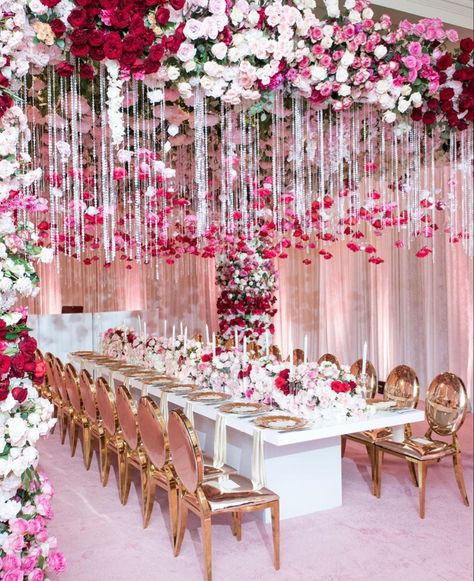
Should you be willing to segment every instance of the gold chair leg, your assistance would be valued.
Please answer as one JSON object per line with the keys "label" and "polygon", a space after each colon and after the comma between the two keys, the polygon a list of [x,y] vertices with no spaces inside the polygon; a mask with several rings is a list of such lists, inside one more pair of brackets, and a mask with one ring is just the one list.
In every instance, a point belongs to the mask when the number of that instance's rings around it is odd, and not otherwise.
{"label": "gold chair leg", "polygon": [[109,476],[110,468],[110,460],[106,437],[101,435],[100,442],[100,452],[99,456],[100,460],[100,472],[102,485],[105,486],[107,485]]}
{"label": "gold chair leg", "polygon": [[232,513],[232,531],[234,535],[237,539],[239,541],[241,540],[242,522],[242,513],[238,511]]}
{"label": "gold chair leg", "polygon": [[414,463],[410,461],[407,461],[409,472],[410,477],[413,483],[417,488],[418,486],[418,482],[416,469]]}
{"label": "gold chair leg", "polygon": [[204,560],[207,581],[212,581],[212,527],[211,520],[210,516],[206,517],[202,516],[201,520],[203,540]]}
{"label": "gold chair leg", "polygon": [[425,517],[425,507],[426,485],[427,471],[428,465],[424,462],[417,462],[418,472],[419,496],[419,514],[422,519]]}
{"label": "gold chair leg", "polygon": [[65,442],[67,430],[67,419],[64,412],[62,410],[59,414],[59,411],[58,413],[60,428],[60,439],[62,446]]}
{"label": "gold chair leg", "polygon": [[341,457],[344,458],[346,450],[347,438],[346,439],[343,435],[341,438]]}
{"label": "gold chair leg", "polygon": [[91,432],[91,427],[87,424],[83,426],[83,460],[86,470],[90,469],[92,458],[92,451]]}
{"label": "gold chair leg", "polygon": [[121,450],[118,451],[119,477],[119,495],[122,505],[127,505],[131,484],[130,463],[129,464],[128,451],[125,445]]}
{"label": "gold chair leg", "polygon": [[145,516],[147,508],[148,483],[148,479],[147,475],[148,471],[148,466],[146,462],[141,464],[140,469],[141,496],[141,503],[143,524],[143,528],[146,528],[145,523]]}
{"label": "gold chair leg", "polygon": [[271,507],[272,529],[273,534],[274,554],[274,565],[276,570],[280,570],[280,528],[279,505],[279,501],[275,501]]}
{"label": "gold chair leg", "polygon": [[[176,546],[178,534],[178,512],[179,490],[176,482],[172,480],[169,484],[168,492],[169,514],[173,548]],[[186,526],[186,523],[183,525]]]}
{"label": "gold chair leg", "polygon": [[71,457],[74,457],[76,452],[77,447],[78,433],[77,425],[73,417],[70,418],[69,433],[70,447],[71,453]]}
{"label": "gold chair leg", "polygon": [[469,502],[464,480],[462,467],[461,460],[461,452],[456,452],[453,456],[453,463],[457,484],[462,498],[465,505],[469,507]]}
{"label": "gold chair leg", "polygon": [[148,527],[152,512],[155,498],[156,488],[156,483],[150,475],[144,477],[147,478],[146,487],[146,496],[144,506],[143,525],[143,529]]}
{"label": "gold chair leg", "polygon": [[[58,420],[58,407],[57,405],[53,403],[53,413],[52,417]],[[55,429],[58,422],[56,422],[56,423],[51,430],[50,434],[54,434]]]}
{"label": "gold chair leg", "polygon": [[177,532],[176,543],[174,549],[174,553],[175,557],[179,555],[181,548],[187,524],[187,515],[188,511],[187,507],[178,494],[178,517],[177,521],[178,525]]}
{"label": "gold chair leg", "polygon": [[374,447],[375,463],[375,496],[380,499],[381,493],[381,476],[383,457],[383,451],[375,445]]}
{"label": "gold chair leg", "polygon": [[371,468],[371,491],[374,496],[376,495],[376,487],[377,489],[376,480],[376,456],[375,445],[371,443],[367,443],[366,447]]}

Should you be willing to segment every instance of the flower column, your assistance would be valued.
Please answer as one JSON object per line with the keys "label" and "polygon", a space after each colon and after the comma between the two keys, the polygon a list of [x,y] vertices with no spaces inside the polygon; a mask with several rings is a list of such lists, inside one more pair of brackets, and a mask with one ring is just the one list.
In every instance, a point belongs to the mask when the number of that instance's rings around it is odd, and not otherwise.
{"label": "flower column", "polygon": [[248,340],[265,344],[265,336],[271,343],[270,337],[274,332],[272,318],[276,313],[275,306],[278,275],[273,262],[274,253],[272,241],[267,237],[257,237],[249,241],[238,239],[217,257],[217,265],[216,284],[222,289],[217,304],[220,333],[225,340],[234,339],[237,332],[239,343],[245,335]]}

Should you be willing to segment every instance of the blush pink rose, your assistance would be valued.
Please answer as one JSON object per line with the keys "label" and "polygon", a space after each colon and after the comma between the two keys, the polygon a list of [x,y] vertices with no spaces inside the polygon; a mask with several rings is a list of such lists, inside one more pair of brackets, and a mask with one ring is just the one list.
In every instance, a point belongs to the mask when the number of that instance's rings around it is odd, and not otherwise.
{"label": "blush pink rose", "polygon": [[48,564],[54,572],[59,573],[65,570],[66,566],[66,561],[63,555],[60,551],[54,549],[50,551],[48,558]]}
{"label": "blush pink rose", "polygon": [[20,568],[21,564],[20,558],[15,555],[6,555],[3,559],[3,571],[12,571]]}
{"label": "blush pink rose", "polygon": [[43,581],[44,579],[44,574],[43,570],[39,569],[35,569],[29,574],[28,579],[28,581]]}
{"label": "blush pink rose", "polygon": [[23,572],[19,569],[15,569],[13,570],[7,571],[3,577],[2,576],[3,581],[23,581],[24,577]]}

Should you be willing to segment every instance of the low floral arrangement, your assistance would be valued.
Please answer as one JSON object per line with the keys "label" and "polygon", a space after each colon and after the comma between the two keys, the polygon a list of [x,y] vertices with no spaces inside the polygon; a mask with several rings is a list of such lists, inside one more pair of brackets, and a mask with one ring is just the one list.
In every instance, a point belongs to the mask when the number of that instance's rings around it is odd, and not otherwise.
{"label": "low floral arrangement", "polygon": [[[271,355],[252,360],[239,349],[225,349],[219,345],[214,349],[195,340],[188,342],[184,347],[184,336],[175,337],[175,343],[166,338],[153,336],[145,340],[145,353],[143,361],[147,361],[149,366],[159,371],[175,375],[180,381],[193,382],[204,388],[228,393],[235,397],[268,404],[315,421],[344,421],[349,418],[357,419],[366,416],[369,412],[363,395],[348,367],[344,365],[340,368],[330,362],[316,363],[309,363],[293,366],[286,362],[279,362]],[[112,330],[107,331],[107,337],[112,337],[118,333],[122,337],[123,329]],[[137,361],[132,356],[133,346],[128,355],[128,361]],[[143,358],[143,347],[139,344],[140,353]],[[121,352],[114,348],[113,353]]]}

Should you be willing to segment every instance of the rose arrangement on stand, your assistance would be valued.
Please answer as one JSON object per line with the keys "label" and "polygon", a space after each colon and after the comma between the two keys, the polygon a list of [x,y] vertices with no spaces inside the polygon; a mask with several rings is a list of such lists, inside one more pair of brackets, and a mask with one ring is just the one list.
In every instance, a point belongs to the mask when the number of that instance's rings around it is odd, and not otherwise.
{"label": "rose arrangement on stand", "polygon": [[248,341],[255,341],[261,345],[270,344],[274,331],[272,319],[276,312],[275,306],[278,275],[272,259],[275,254],[273,250],[273,245],[270,237],[257,237],[249,241],[239,239],[235,244],[229,245],[225,253],[218,255],[216,261],[216,283],[220,288],[220,294],[217,301],[217,309],[219,320],[219,329],[222,337],[227,340],[236,338],[240,343],[245,336]]}

